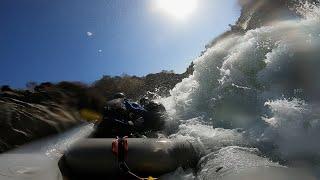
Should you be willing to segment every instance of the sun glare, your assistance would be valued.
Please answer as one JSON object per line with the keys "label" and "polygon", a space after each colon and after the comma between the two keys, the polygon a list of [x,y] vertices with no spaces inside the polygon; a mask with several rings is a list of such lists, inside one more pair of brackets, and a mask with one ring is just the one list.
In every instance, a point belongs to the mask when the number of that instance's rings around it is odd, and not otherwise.
{"label": "sun glare", "polygon": [[162,12],[165,13],[170,16],[180,20],[183,19],[185,19],[193,13],[197,6],[197,0],[156,0],[156,8]]}

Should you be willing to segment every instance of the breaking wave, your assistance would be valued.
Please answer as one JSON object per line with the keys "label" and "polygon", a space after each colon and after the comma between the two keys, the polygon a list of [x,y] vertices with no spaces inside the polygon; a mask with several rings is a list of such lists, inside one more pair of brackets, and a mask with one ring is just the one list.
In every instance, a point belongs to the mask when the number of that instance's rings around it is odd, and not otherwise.
{"label": "breaking wave", "polygon": [[[234,151],[244,151],[251,156],[258,156],[256,151],[262,152],[266,159],[278,159],[284,166],[291,166],[289,160],[301,160],[309,162],[311,158],[315,167],[320,161],[314,162],[314,157],[319,158],[320,146],[317,140],[320,135],[320,80],[320,52],[320,10],[317,6],[310,4],[305,4],[297,9],[305,18],[278,22],[271,25],[248,31],[244,34],[233,35],[221,40],[194,61],[194,73],[180,83],[170,92],[171,96],[160,100],[166,107],[169,112],[172,121],[179,122],[179,129],[170,137],[175,138],[187,138],[201,141],[211,159],[217,158],[209,153],[220,153]],[[199,177],[206,175],[202,171],[214,164],[206,165],[202,162],[201,171]],[[249,163],[245,159],[241,159],[242,165]],[[266,161],[272,164],[271,160]]]}

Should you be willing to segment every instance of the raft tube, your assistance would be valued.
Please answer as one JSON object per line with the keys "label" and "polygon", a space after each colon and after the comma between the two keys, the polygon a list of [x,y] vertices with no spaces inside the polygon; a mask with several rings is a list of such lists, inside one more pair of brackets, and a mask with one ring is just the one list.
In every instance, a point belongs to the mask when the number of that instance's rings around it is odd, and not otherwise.
{"label": "raft tube", "polygon": [[[192,168],[196,166],[201,154],[189,141],[185,140],[153,139],[144,138],[128,138],[128,150],[126,158],[126,163],[131,171],[141,176],[157,176],[174,171],[179,167],[186,168]],[[113,139],[88,138],[81,141],[74,145],[70,150],[66,152],[60,160],[59,165],[61,171],[64,176],[77,178],[82,177],[117,177],[123,173],[119,168],[117,158],[112,151],[112,143]]]}

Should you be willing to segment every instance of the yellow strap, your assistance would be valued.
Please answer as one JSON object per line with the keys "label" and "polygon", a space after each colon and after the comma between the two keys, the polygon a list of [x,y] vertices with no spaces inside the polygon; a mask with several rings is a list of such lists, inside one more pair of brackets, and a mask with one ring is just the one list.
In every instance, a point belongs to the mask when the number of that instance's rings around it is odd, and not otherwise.
{"label": "yellow strap", "polygon": [[141,178],[141,180],[158,180],[158,178],[154,178],[151,176],[147,177],[149,178]]}

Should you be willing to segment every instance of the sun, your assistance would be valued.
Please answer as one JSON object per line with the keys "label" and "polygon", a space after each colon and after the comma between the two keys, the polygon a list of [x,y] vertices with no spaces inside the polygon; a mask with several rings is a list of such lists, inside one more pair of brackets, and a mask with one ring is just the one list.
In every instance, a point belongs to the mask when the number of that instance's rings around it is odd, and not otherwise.
{"label": "sun", "polygon": [[170,16],[180,20],[185,19],[191,15],[195,10],[197,6],[197,0],[156,0],[155,3],[155,7],[160,11]]}

